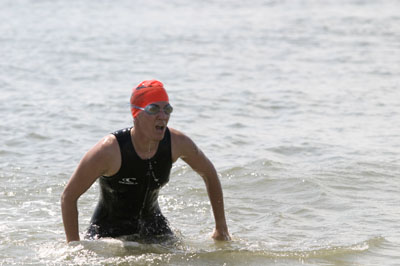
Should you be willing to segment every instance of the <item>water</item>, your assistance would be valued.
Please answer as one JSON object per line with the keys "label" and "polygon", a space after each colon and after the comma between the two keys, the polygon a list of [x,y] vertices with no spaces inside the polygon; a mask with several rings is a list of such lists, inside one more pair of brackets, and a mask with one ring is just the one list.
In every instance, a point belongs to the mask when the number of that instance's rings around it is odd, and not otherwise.
{"label": "water", "polygon": [[[380,1],[254,1],[250,3],[235,0],[190,2],[184,1],[53,1],[5,0],[0,3],[0,91],[0,181],[0,265],[69,265],[116,264],[127,265],[400,265],[400,179],[400,119],[400,29],[399,2],[394,0]],[[143,80],[155,78],[165,83],[175,110],[169,125],[188,134],[209,157],[218,169],[224,190],[227,220],[234,241],[227,243],[215,243],[210,238],[213,227],[213,218],[204,185],[200,177],[181,161],[174,165],[169,185],[163,189],[159,200],[163,212],[182,241],[172,244],[150,245],[112,240],[66,244],[59,206],[60,194],[83,154],[105,134],[132,124],[128,102],[131,88]],[[98,188],[95,184],[79,201],[80,231],[84,232],[97,202]]]}

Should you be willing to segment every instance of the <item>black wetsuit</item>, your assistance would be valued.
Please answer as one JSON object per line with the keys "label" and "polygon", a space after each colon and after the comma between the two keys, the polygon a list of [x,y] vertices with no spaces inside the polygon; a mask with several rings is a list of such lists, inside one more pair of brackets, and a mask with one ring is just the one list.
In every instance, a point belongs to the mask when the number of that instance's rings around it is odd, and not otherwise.
{"label": "black wetsuit", "polygon": [[132,236],[144,240],[150,240],[158,237],[173,236],[171,229],[169,228],[167,219],[161,213],[158,202],[158,197],[159,191],[169,180],[169,176],[172,165],[170,132],[167,127],[164,138],[160,142],[156,153],[151,159],[143,160],[137,154],[132,144],[130,131],[130,127],[113,133],[117,139],[120,147],[122,161],[119,171],[114,175],[109,177],[103,176],[99,178],[100,190],[100,199],[91,220],[86,236],[86,238],[93,239],[104,237],[109,237]]}

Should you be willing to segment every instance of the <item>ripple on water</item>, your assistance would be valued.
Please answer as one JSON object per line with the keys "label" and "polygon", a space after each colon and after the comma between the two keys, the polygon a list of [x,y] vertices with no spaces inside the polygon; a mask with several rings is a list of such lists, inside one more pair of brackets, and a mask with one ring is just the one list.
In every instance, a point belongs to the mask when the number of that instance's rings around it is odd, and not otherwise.
{"label": "ripple on water", "polygon": [[78,264],[115,264],[122,265],[126,264],[145,265],[151,264],[158,265],[225,265],[257,265],[264,264],[269,261],[282,264],[290,262],[295,265],[321,260],[328,261],[335,261],[347,257],[356,257],[380,246],[387,241],[382,237],[375,237],[359,242],[345,245],[341,244],[317,243],[311,243],[303,242],[302,248],[287,247],[273,242],[251,242],[241,239],[235,239],[231,242],[206,245],[202,243],[190,241],[185,242],[147,245],[138,243],[109,239],[98,241],[86,241],[74,242],[69,245],[57,243],[48,243],[35,248],[37,253],[36,259],[45,261],[51,258],[55,264],[63,264],[67,263]]}

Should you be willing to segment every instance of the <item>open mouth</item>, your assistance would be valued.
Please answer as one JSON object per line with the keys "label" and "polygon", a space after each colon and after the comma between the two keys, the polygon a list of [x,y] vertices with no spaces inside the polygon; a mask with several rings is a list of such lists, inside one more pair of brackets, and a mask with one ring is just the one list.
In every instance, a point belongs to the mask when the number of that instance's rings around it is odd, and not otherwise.
{"label": "open mouth", "polygon": [[157,131],[163,131],[165,128],[165,126],[157,125],[155,126],[157,127],[155,127]]}

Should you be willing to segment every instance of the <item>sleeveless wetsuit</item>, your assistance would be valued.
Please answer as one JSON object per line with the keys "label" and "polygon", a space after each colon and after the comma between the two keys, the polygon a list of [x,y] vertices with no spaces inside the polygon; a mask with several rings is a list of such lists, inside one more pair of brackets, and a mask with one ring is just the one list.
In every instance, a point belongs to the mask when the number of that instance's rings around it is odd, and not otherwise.
{"label": "sleeveless wetsuit", "polygon": [[130,235],[130,236],[145,240],[150,240],[156,237],[171,236],[174,235],[168,225],[167,219],[162,214],[158,202],[158,197],[159,191],[169,180],[169,176],[172,165],[171,146],[171,141],[169,129],[167,127],[164,137],[159,143],[156,154],[152,158],[144,160],[138,156],[132,144],[130,131],[130,127],[113,133],[119,144],[121,155],[121,166],[118,172],[114,175],[109,177],[103,176],[99,178],[100,192],[100,199],[91,220],[86,236],[86,238],[95,239],[102,237],[117,237]]}

